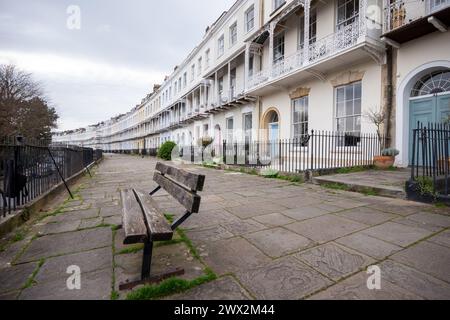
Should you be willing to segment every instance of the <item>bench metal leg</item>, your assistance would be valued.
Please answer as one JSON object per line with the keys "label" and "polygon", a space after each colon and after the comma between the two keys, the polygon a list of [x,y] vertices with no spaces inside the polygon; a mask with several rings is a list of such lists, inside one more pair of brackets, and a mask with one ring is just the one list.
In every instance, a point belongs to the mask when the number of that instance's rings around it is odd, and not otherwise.
{"label": "bench metal leg", "polygon": [[176,268],[160,274],[151,275],[151,267],[153,247],[153,241],[147,241],[144,246],[142,266],[141,275],[141,279],[136,281],[131,282],[127,282],[119,285],[119,290],[130,290],[139,285],[151,284],[160,282],[171,277],[183,275],[185,272],[185,270],[181,268]]}
{"label": "bench metal leg", "polygon": [[151,269],[151,265],[153,246],[153,241],[147,241],[144,246],[143,257],[142,267],[141,272],[141,277],[143,280],[149,278],[150,276]]}
{"label": "bench metal leg", "polygon": [[174,230],[178,228],[185,220],[189,218],[192,214],[191,212],[187,211],[183,216],[178,219],[171,225],[171,229]]}
{"label": "bench metal leg", "polygon": [[159,187],[156,187],[153,191],[148,194],[151,196],[152,196],[161,189],[161,186],[157,186]]}

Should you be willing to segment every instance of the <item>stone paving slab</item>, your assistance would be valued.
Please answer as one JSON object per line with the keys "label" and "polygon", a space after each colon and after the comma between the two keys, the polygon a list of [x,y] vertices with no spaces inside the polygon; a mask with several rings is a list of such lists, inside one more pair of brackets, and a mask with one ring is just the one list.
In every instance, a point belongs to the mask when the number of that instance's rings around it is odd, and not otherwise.
{"label": "stone paving slab", "polygon": [[295,222],[295,220],[288,217],[280,213],[271,213],[273,214],[269,214],[255,217],[253,219],[267,226],[268,227],[277,227],[286,225]]}
{"label": "stone paving slab", "polygon": [[278,212],[284,208],[279,205],[268,202],[264,202],[260,201],[265,199],[264,198],[260,199],[252,199],[253,205],[251,206],[245,205],[247,206],[239,206],[226,209],[231,213],[242,219],[246,219],[250,218],[264,214],[274,213]]}
{"label": "stone paving slab", "polygon": [[8,293],[12,291],[21,289],[26,283],[29,278],[37,267],[37,263],[28,263],[20,265],[5,268],[0,271],[0,293]]}
{"label": "stone paving slab", "polygon": [[20,292],[21,291],[15,291],[8,293],[3,293],[5,294],[0,293],[0,301],[11,301],[16,300]]}
{"label": "stone paving slab", "polygon": [[395,214],[403,216],[408,216],[417,213],[423,212],[423,210],[428,207],[421,204],[409,201],[399,200],[386,200],[382,201],[377,201],[368,205],[370,207],[377,209],[381,211]]}
{"label": "stone paving slab", "polygon": [[445,228],[437,226],[433,224],[423,222],[415,221],[417,220],[408,219],[408,217],[401,217],[403,218],[398,218],[391,221],[393,222],[412,227],[414,227],[427,230],[433,233],[436,233],[443,230]]}
{"label": "stone paving slab", "polygon": [[46,224],[38,228],[38,232],[39,236],[51,235],[52,234],[65,233],[73,231],[75,231],[79,228],[81,221],[79,220],[69,220],[71,221],[67,221],[51,223]]}
{"label": "stone paving slab", "polygon": [[301,222],[294,223],[286,226],[286,228],[308,238],[309,238],[319,243],[323,243],[334,240],[360,230],[367,228],[369,227],[367,225],[357,222],[332,215],[328,215],[322,216]]}
{"label": "stone paving slab", "polygon": [[110,228],[99,228],[75,232],[53,235],[41,237],[34,240],[25,251],[19,259],[18,263],[21,263],[38,260],[44,258],[65,254],[90,250],[103,247],[112,246],[112,232]]}
{"label": "stone paving slab", "polygon": [[109,300],[111,294],[112,268],[110,268],[87,273],[81,273],[81,290],[69,290],[66,282],[68,278],[58,278],[51,281],[38,284],[24,290],[19,297],[20,300]]}
{"label": "stone paving slab", "polygon": [[80,229],[85,229],[97,227],[102,224],[103,220],[103,218],[99,217],[101,218],[95,218],[82,220],[80,225],[79,228]]}
{"label": "stone paving slab", "polygon": [[430,225],[443,228],[447,228],[450,227],[450,217],[448,216],[441,215],[437,214],[431,214],[422,212],[420,213],[414,214],[407,217],[408,220],[412,220],[425,225]]}
{"label": "stone paving slab", "polygon": [[406,247],[414,243],[431,235],[432,232],[421,228],[413,227],[391,222],[388,222],[381,225],[363,231],[363,233],[376,238],[404,247]]}
{"label": "stone paving slab", "polygon": [[328,210],[322,209],[316,206],[305,206],[305,207],[290,209],[285,211],[281,211],[282,214],[290,218],[294,219],[298,221],[301,221],[321,216],[330,213]]}
{"label": "stone paving slab", "polygon": [[235,236],[239,236],[244,235],[258,231],[262,230],[267,229],[264,225],[256,221],[250,219],[246,219],[248,220],[235,221],[223,224],[223,227],[228,231]]}
{"label": "stone paving slab", "polygon": [[339,216],[362,223],[368,225],[376,225],[399,217],[396,215],[379,211],[378,210],[366,207],[355,208],[337,213]]}
{"label": "stone paving slab", "polygon": [[422,300],[423,298],[412,293],[387,281],[382,281],[381,290],[368,290],[367,283],[368,276],[366,272],[361,272],[311,297],[310,300]]}
{"label": "stone paving slab", "polygon": [[256,298],[265,300],[269,299],[280,300],[288,299],[289,300],[300,299],[312,293],[329,286],[332,282],[314,270],[293,257],[285,257],[262,266],[239,272],[236,274],[240,281]]}
{"label": "stone paving slab", "polygon": [[380,264],[382,279],[390,282],[418,296],[428,299],[439,299],[450,300],[450,285],[443,281],[404,265],[390,260],[388,260]]}
{"label": "stone paving slab", "polygon": [[276,258],[305,249],[314,245],[313,241],[283,228],[274,228],[276,229],[265,230],[243,236],[267,255],[273,258]]}
{"label": "stone paving slab", "polygon": [[186,232],[187,235],[192,242],[196,244],[200,244],[210,242],[226,239],[233,238],[234,236],[233,234],[223,227],[219,225],[220,226],[216,226],[200,229],[190,230]]}
{"label": "stone paving slab", "polygon": [[450,230],[445,231],[427,240],[429,241],[440,245],[445,246],[450,248]]}
{"label": "stone paving slab", "polygon": [[374,262],[373,259],[361,254],[333,243],[328,243],[328,244],[316,247],[298,254],[295,256],[300,260],[322,273],[332,280],[337,281],[342,278],[357,272]]}
{"label": "stone paving slab", "polygon": [[257,266],[264,264],[272,260],[264,254],[258,249],[246,240],[238,237],[230,239],[218,241],[206,244],[204,260],[217,274],[222,275],[229,272],[235,272],[248,269]]}
{"label": "stone paving slab", "polygon": [[336,242],[350,248],[379,260],[382,260],[391,255],[403,249],[402,247],[392,244],[376,238],[371,237],[361,232],[360,232],[344,237],[337,239]]}
{"label": "stone paving slab", "polygon": [[84,210],[78,211],[73,211],[65,213],[62,213],[55,216],[50,219],[50,222],[63,222],[70,221],[93,218],[98,217],[99,213],[99,209],[95,208],[93,209]]}
{"label": "stone paving slab", "polygon": [[217,280],[207,283],[181,294],[174,295],[166,298],[166,300],[216,300],[220,301],[235,300],[250,300],[251,296],[230,276],[226,276]]}
{"label": "stone paving slab", "polygon": [[0,273],[2,268],[10,267],[14,259],[23,249],[29,242],[31,240],[27,239],[23,239],[25,240],[18,241],[13,243],[8,246],[7,247],[4,251],[0,252]]}
{"label": "stone paving slab", "polygon": [[111,268],[113,260],[112,257],[112,247],[108,247],[100,249],[79,253],[61,256],[53,258],[47,259],[41,267],[35,277],[35,281],[39,284],[51,281],[57,278],[62,278],[67,279],[68,276],[67,271],[68,267],[73,266],[78,266],[82,273],[88,273],[99,270]]}
{"label": "stone paving slab", "polygon": [[392,256],[391,259],[414,268],[418,270],[431,275],[446,282],[450,282],[450,251],[445,247],[426,241],[418,244],[403,251],[397,253]]}

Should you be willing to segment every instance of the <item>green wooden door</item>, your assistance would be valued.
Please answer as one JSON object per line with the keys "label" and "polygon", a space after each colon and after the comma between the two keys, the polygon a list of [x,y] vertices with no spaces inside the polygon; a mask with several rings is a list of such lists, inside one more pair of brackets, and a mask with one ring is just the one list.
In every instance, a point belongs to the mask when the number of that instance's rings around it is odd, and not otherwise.
{"label": "green wooden door", "polygon": [[444,121],[450,117],[450,94],[446,94],[444,95],[440,95],[430,96],[423,98],[418,99],[414,99],[410,101],[410,130],[409,155],[410,163],[412,162],[413,142],[413,129],[416,129],[418,127],[418,123],[422,123],[425,127],[429,123],[440,123]]}

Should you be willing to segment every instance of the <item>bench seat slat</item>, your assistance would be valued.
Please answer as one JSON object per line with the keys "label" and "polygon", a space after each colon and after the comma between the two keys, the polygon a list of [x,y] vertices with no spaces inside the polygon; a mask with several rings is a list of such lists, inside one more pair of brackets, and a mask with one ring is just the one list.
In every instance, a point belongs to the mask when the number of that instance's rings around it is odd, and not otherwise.
{"label": "bench seat slat", "polygon": [[173,235],[173,231],[169,223],[166,219],[163,213],[159,208],[157,204],[153,198],[146,193],[140,190],[133,189],[136,196],[136,198],[140,205],[145,216],[149,230],[150,240],[155,241],[167,241],[172,239]]}
{"label": "bench seat slat", "polygon": [[192,213],[198,213],[199,211],[201,197],[191,191],[187,190],[183,187],[170,179],[164,176],[159,173],[155,172],[154,177],[154,181],[172,196],[182,205],[186,208],[186,210]]}
{"label": "bench seat slat", "polygon": [[205,179],[204,175],[195,174],[182,169],[177,169],[179,168],[172,167],[160,162],[158,162],[155,169],[163,175],[167,175],[172,177],[176,181],[184,185],[190,189],[194,191],[202,191],[204,186]]}
{"label": "bench seat slat", "polygon": [[123,212],[122,219],[123,227],[125,234],[124,244],[144,243],[147,238],[147,230],[141,208],[139,204],[136,200],[136,198],[134,193],[131,189],[121,190],[121,195]]}

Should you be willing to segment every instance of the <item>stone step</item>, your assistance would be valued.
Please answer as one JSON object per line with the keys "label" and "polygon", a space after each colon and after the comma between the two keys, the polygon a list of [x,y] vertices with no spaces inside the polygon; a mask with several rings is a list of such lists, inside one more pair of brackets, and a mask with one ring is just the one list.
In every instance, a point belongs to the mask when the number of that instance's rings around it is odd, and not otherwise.
{"label": "stone step", "polygon": [[389,198],[406,199],[407,196],[404,188],[399,187],[395,186],[390,186],[373,183],[365,182],[359,182],[358,180],[348,179],[345,174],[340,175],[326,176],[317,177],[313,178],[313,183],[318,185],[337,184],[344,186],[346,190],[351,191],[362,193],[366,193],[370,191],[376,193],[376,195]]}

